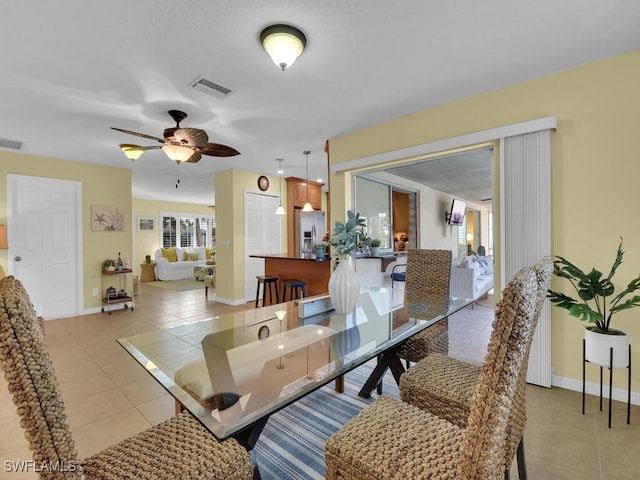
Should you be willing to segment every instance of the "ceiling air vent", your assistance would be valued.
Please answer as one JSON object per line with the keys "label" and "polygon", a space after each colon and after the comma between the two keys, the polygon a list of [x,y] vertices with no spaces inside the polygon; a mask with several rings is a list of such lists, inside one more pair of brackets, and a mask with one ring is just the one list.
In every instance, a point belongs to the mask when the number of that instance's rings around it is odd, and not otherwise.
{"label": "ceiling air vent", "polygon": [[22,150],[23,144],[23,142],[16,140],[9,139],[0,137],[0,148],[10,149],[17,150]]}
{"label": "ceiling air vent", "polygon": [[188,85],[195,89],[203,92],[213,96],[217,98],[223,99],[233,92],[229,89],[201,77],[198,77]]}

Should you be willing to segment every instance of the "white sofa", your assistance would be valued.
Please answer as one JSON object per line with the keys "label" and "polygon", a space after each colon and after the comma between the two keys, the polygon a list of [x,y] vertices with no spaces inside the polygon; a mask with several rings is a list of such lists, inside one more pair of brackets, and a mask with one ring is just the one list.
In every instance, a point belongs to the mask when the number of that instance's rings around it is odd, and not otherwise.
{"label": "white sofa", "polygon": [[[206,247],[191,247],[181,248],[175,247],[177,262],[171,262],[162,255],[161,249],[155,250],[155,270],[156,278],[163,281],[170,280],[176,280],[194,278],[194,266],[206,263]],[[184,261],[184,253],[198,254],[198,260],[194,260]]]}
{"label": "white sofa", "polygon": [[454,262],[451,267],[450,288],[450,292],[452,296],[457,297],[471,298],[475,300],[486,295],[494,286],[493,275],[493,257],[479,257],[471,256],[460,262]]}

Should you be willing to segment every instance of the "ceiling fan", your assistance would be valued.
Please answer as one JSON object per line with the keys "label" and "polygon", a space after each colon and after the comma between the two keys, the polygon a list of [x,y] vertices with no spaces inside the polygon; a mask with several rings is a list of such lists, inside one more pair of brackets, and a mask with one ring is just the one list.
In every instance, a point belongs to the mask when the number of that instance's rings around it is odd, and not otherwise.
{"label": "ceiling fan", "polygon": [[204,130],[195,128],[180,128],[180,122],[187,118],[187,113],[177,110],[168,110],[169,114],[176,123],[176,127],[164,129],[163,138],[114,127],[110,128],[123,133],[157,141],[162,145],[146,146],[140,146],[132,144],[121,144],[120,147],[127,157],[133,161],[140,157],[145,151],[155,149],[162,149],[168,157],[178,163],[186,162],[195,163],[199,161],[202,155],[221,157],[228,157],[241,154],[236,149],[225,145],[208,142],[208,135]]}

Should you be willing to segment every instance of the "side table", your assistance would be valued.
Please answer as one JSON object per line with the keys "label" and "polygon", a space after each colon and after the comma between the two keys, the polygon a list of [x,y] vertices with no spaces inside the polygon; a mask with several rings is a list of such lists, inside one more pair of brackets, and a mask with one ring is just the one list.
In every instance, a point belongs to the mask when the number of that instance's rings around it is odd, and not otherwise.
{"label": "side table", "polygon": [[144,263],[140,264],[141,268],[141,272],[140,281],[143,282],[150,282],[156,280],[155,273],[155,263]]}

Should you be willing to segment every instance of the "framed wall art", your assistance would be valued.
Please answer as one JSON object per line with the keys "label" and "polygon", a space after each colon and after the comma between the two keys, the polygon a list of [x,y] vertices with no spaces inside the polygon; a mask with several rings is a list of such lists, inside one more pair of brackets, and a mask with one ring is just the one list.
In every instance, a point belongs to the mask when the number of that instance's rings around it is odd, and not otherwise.
{"label": "framed wall art", "polygon": [[115,206],[93,205],[91,207],[91,229],[94,231],[124,231],[124,214],[122,208]]}
{"label": "framed wall art", "polygon": [[137,230],[143,232],[148,232],[155,231],[155,219],[152,217],[144,217],[140,216],[142,217],[137,217]]}

